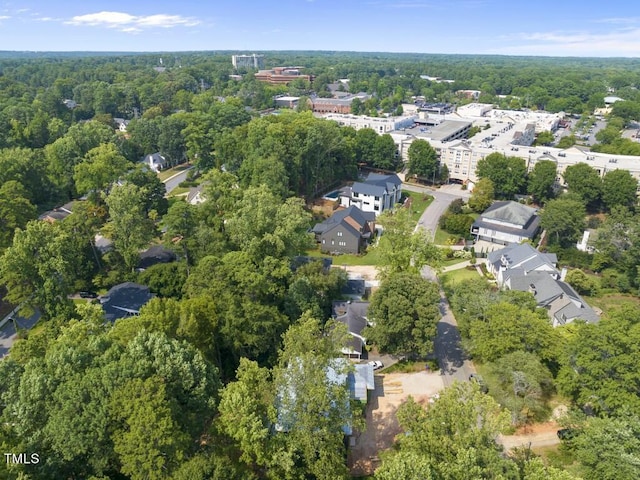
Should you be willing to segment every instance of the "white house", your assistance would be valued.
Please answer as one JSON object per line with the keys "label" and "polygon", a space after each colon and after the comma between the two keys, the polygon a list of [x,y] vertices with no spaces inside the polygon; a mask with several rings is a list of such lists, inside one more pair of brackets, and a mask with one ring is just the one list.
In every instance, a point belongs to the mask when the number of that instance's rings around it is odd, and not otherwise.
{"label": "white house", "polygon": [[151,170],[157,173],[158,172],[165,169],[169,166],[169,161],[158,152],[155,153],[146,155],[144,158],[144,162],[149,168]]}
{"label": "white house", "polygon": [[341,191],[340,198],[340,204],[344,207],[348,207],[354,205],[364,212],[372,212],[377,216],[385,210],[393,207],[395,203],[399,202],[401,198],[401,189],[402,183],[400,179],[396,174],[386,175],[371,173],[364,182],[354,182],[351,187],[347,187]]}

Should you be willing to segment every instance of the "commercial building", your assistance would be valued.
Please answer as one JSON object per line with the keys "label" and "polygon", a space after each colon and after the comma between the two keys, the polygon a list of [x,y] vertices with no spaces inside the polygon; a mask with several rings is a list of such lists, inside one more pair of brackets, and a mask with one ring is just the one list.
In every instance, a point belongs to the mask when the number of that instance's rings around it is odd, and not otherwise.
{"label": "commercial building", "polygon": [[364,128],[370,128],[374,130],[379,134],[389,133],[393,131],[414,126],[417,116],[387,117],[375,117],[361,116],[342,114],[326,114],[323,118],[337,122],[342,126],[349,126],[357,130]]}
{"label": "commercial building", "polygon": [[248,69],[264,69],[264,55],[251,54],[253,55],[232,55],[232,62],[233,66],[236,70],[245,68]]}
{"label": "commercial building", "polygon": [[305,67],[274,67],[273,69],[267,70],[260,70],[254,75],[256,80],[271,84],[283,84],[285,85],[295,80],[302,80],[312,82],[313,80],[313,76],[301,74],[301,70]]}
{"label": "commercial building", "polygon": [[351,112],[351,106],[353,101],[357,98],[364,102],[371,96],[365,93],[351,94],[342,94],[336,93],[337,98],[332,98],[314,97],[310,99],[313,112],[323,114],[329,113],[348,114]]}

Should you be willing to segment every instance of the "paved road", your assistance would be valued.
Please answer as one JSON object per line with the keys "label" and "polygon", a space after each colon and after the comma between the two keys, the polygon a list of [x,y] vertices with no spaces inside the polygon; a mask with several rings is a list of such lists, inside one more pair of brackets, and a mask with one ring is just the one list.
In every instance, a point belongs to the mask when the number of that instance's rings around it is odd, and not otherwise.
{"label": "paved road", "polygon": [[[441,288],[440,291],[440,302],[439,307],[442,317],[437,325],[437,334],[434,343],[434,352],[439,364],[445,388],[450,385],[455,381],[468,381],[469,375],[475,372],[475,368],[472,363],[467,357],[461,345],[461,338],[456,321],[444,292]],[[436,273],[429,267],[424,267],[421,273],[424,278],[434,281],[437,280]]]}
{"label": "paved road", "polygon": [[190,169],[195,167],[190,167],[182,171],[167,179],[163,182],[165,185],[167,193],[169,193],[173,190],[179,186],[179,184],[186,180],[188,173]]}
{"label": "paved road", "polygon": [[[10,320],[0,329],[0,359],[1,359],[8,354],[10,348],[17,339],[17,334],[15,329],[14,322]],[[36,311],[30,318],[26,319],[16,316],[16,322],[19,329],[29,329],[33,327],[40,317],[40,312]]]}
{"label": "paved road", "polygon": [[[475,368],[461,347],[461,339],[456,320],[452,313],[444,292],[440,288],[440,311],[442,316],[437,326],[437,334],[434,344],[434,352],[440,366],[444,385],[449,386],[455,381],[468,381],[469,375],[475,372]],[[459,190],[439,191],[417,186],[404,184],[403,189],[420,192],[424,191],[434,196],[434,200],[425,211],[419,220],[418,225],[435,233],[439,218],[444,213],[451,202],[457,198],[468,198],[469,192]],[[422,276],[432,281],[437,281],[436,271],[427,266],[421,272]]]}
{"label": "paved road", "polygon": [[[403,184],[402,188],[405,190],[422,193],[427,193],[433,196],[434,200],[425,211],[418,222],[417,227],[421,227],[430,232],[434,238],[438,224],[438,220],[445,212],[449,205],[457,198],[469,198],[469,193],[465,191],[450,188],[445,191],[441,190],[437,190],[412,184]],[[448,186],[442,187],[447,188]]]}

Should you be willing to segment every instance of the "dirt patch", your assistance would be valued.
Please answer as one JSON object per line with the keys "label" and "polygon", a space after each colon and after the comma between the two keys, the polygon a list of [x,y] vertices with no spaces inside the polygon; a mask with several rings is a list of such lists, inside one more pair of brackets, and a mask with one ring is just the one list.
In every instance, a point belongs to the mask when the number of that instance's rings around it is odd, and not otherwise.
{"label": "dirt patch", "polygon": [[523,446],[533,448],[549,447],[559,444],[560,440],[557,436],[557,431],[560,427],[555,421],[541,423],[522,427],[517,430],[514,435],[500,435],[497,441],[502,444],[506,451],[514,448]]}
{"label": "dirt patch", "polygon": [[378,272],[375,266],[366,265],[352,266],[346,266],[334,265],[334,268],[340,268],[346,271],[350,276],[352,278],[360,277],[361,279],[372,281],[377,279],[377,274]]}
{"label": "dirt patch", "polygon": [[315,199],[312,203],[308,205],[315,217],[319,217],[326,218],[330,217],[333,213],[339,206],[339,200],[327,200],[320,198],[319,199]]}
{"label": "dirt patch", "polygon": [[372,475],[379,464],[379,452],[391,448],[395,438],[401,431],[396,414],[398,407],[411,395],[418,403],[427,404],[430,397],[444,388],[442,379],[439,374],[433,373],[420,372],[418,373],[398,373],[375,376],[375,388],[366,409],[366,430],[359,435],[355,446],[351,448],[349,456],[349,464],[352,475]]}

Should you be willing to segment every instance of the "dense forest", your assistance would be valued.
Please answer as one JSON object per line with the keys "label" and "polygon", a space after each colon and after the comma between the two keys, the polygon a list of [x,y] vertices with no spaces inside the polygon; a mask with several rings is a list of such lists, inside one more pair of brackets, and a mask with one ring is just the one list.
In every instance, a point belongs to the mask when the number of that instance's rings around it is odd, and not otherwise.
{"label": "dense forest", "polygon": [[[233,72],[229,52],[134,54],[35,54],[4,51],[0,55],[0,281],[3,303],[42,315],[35,329],[23,333],[0,365],[0,444],[4,452],[38,453],[40,461],[31,465],[0,464],[0,477],[11,479],[256,479],[347,478],[343,427],[363,428],[362,407],[349,399],[346,387],[326,380],[327,368],[348,374],[348,368],[335,363],[348,339],[342,327],[330,321],[332,300],[338,299],[347,277],[341,269],[325,270],[320,261],[294,266],[294,258],[312,249],[308,231],[315,220],[307,204],[317,196],[358,177],[361,165],[392,171],[402,168],[390,136],[342,127],[304,111],[273,112],[274,95],[328,95],[327,84],[348,77],[350,90],[371,93],[362,110],[380,116],[419,96],[431,101],[468,102],[454,93],[462,88],[482,90],[479,100],[510,108],[542,109],[580,114],[601,106],[610,88],[626,100],[627,107],[615,107],[613,127],[599,138],[601,151],[627,147],[618,137],[621,126],[639,118],[640,61],[631,59],[579,59],[330,52],[265,52],[266,66],[302,65],[315,81],[273,86],[256,81],[250,72]],[[456,384],[427,411],[410,401],[397,412],[405,435],[383,460],[375,478],[458,478],[563,479],[578,478],[526,455],[506,458],[494,438],[506,428],[546,417],[549,397],[559,391],[578,412],[566,423],[583,430],[572,449],[585,479],[637,478],[640,427],[634,357],[637,352],[638,311],[622,310],[601,323],[554,330],[530,299],[466,284],[448,291],[468,349],[477,358],[503,373],[516,367],[526,372],[528,391],[509,396],[509,375],[503,378],[504,404],[482,393],[476,384]],[[551,248],[563,258],[585,225],[586,213],[603,216],[598,255],[569,259],[573,266],[608,272],[607,281],[624,292],[638,292],[638,217],[634,185],[618,174],[598,178],[578,165],[567,177],[569,194],[557,197],[543,161],[528,175],[508,157],[490,156],[477,166],[484,181],[468,204],[478,212],[494,199],[527,192],[541,206]],[[439,287],[418,274],[424,265],[441,266],[443,254],[403,210],[379,218],[385,232],[378,246],[381,285],[371,304],[379,323],[368,332],[377,348],[397,355],[431,355],[439,312]],[[105,325],[101,306],[75,298],[78,291],[102,291],[126,281],[144,283],[156,296],[136,315]],[[171,165],[193,164],[186,186],[200,186],[205,201],[194,206],[175,196],[168,199],[160,177],[142,165],[141,158],[159,151]],[[176,253],[178,261],[139,269],[140,251],[159,244]],[[437,161],[430,146],[417,143],[410,153],[410,167],[434,173]],[[38,221],[40,214],[73,201],[72,213],[61,222]],[[451,211],[447,219],[468,233],[468,212]],[[113,248],[105,253],[97,250],[96,234],[110,239]],[[293,419],[283,433],[281,411],[285,403]],[[447,84],[425,79],[425,75],[455,80]],[[125,132],[118,130],[115,118],[129,121]],[[295,401],[281,393],[294,389]],[[607,447],[604,456],[593,447]]]}

